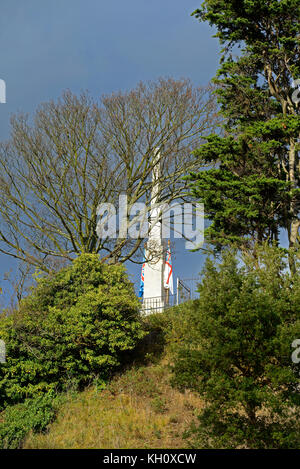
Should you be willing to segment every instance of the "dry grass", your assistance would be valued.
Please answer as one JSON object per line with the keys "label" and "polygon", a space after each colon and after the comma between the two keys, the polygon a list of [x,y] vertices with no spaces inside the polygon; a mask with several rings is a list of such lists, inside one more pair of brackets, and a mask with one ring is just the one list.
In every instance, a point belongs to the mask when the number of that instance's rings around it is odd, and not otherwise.
{"label": "dry grass", "polygon": [[48,433],[36,435],[30,434],[25,443],[24,448],[32,448],[36,449],[47,448],[52,449],[101,448],[105,449],[148,448],[184,448],[187,444],[182,435],[197,414],[202,405],[201,399],[188,391],[183,395],[169,385],[169,373],[166,364],[155,364],[129,370],[124,374],[114,379],[106,390],[98,391],[94,388],[90,388],[67,401],[62,407],[55,422],[51,426]]}

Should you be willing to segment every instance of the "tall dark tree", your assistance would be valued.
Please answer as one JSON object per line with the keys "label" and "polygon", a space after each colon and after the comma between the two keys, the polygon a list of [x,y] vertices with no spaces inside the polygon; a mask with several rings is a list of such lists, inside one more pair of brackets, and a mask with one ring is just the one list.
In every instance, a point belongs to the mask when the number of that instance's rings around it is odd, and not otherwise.
{"label": "tall dark tree", "polygon": [[221,263],[217,266],[208,258],[199,287],[199,297],[181,319],[183,324],[189,324],[189,328],[185,330],[184,340],[177,342],[178,347],[173,358],[173,383],[183,390],[189,388],[199,393],[205,403],[200,413],[198,423],[194,423],[189,434],[193,448],[249,448],[253,449],[300,448],[300,395],[297,389],[299,385],[299,366],[291,360],[291,344],[300,334],[299,310],[300,306],[300,278],[299,271],[293,276],[286,270],[286,258],[281,249],[263,245],[257,247],[257,256],[236,256],[234,252],[224,250]]}
{"label": "tall dark tree", "polygon": [[[216,34],[223,48],[220,66],[215,80],[221,111],[226,120],[222,133],[210,136],[205,144],[196,153],[199,159],[211,164],[210,170],[191,174],[193,194],[204,201],[207,215],[213,221],[207,231],[207,239],[218,247],[234,240],[247,247],[254,241],[272,240],[277,239],[280,228],[287,229],[291,255],[290,266],[294,271],[292,253],[299,242],[299,185],[300,181],[299,150],[300,121],[298,93],[294,86],[300,76],[300,0],[207,0],[193,14],[201,21],[207,21],[218,30]],[[235,45],[242,49],[236,57],[233,52]]]}

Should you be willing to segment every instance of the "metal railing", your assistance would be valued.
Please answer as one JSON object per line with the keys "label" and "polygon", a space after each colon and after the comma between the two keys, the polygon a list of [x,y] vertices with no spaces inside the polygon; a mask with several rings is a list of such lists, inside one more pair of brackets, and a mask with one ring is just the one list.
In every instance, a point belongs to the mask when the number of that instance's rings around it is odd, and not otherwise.
{"label": "metal railing", "polygon": [[162,312],[167,309],[185,302],[191,299],[195,299],[197,297],[196,286],[199,280],[194,278],[184,279],[177,278],[177,288],[175,294],[167,294],[167,290],[162,297],[152,297],[140,299],[141,303],[140,309],[142,313],[146,315],[155,312]]}
{"label": "metal railing", "polygon": [[149,314],[152,312],[161,312],[168,308],[175,306],[177,303],[177,295],[174,294],[172,295],[162,297],[153,297],[145,298],[141,300],[141,311],[145,314]]}

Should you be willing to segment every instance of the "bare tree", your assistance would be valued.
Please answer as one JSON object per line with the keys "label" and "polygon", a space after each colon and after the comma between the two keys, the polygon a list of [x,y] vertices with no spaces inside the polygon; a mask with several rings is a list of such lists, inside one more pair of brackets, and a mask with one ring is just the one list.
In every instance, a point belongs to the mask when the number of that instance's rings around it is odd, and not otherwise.
{"label": "bare tree", "polygon": [[2,313],[9,315],[13,313],[19,306],[20,302],[29,292],[31,287],[34,283],[33,274],[34,270],[33,266],[27,263],[20,261],[18,266],[15,272],[13,273],[12,269],[4,273],[2,281],[4,288],[0,287],[1,293],[5,292],[5,303],[1,305]]}
{"label": "bare tree", "polygon": [[11,140],[0,146],[0,251],[47,271],[51,260],[58,258],[70,260],[80,252],[99,253],[103,260],[113,262],[135,261],[144,239],[99,239],[96,232],[98,204],[107,202],[117,205],[120,192],[127,195],[129,206],[141,200],[149,206],[151,202],[152,179],[151,175],[155,162],[156,150],[160,149],[160,201],[167,203],[185,196],[186,186],[182,177],[190,171],[201,169],[192,151],[200,146],[205,136],[212,132],[217,123],[216,104],[210,88],[194,88],[189,80],[160,79],[156,82],[140,83],[133,91],[105,96],[98,101],[94,100],[86,93],[77,96],[68,91],[56,102],[52,101],[40,106],[31,123],[28,116],[19,115],[12,119]]}

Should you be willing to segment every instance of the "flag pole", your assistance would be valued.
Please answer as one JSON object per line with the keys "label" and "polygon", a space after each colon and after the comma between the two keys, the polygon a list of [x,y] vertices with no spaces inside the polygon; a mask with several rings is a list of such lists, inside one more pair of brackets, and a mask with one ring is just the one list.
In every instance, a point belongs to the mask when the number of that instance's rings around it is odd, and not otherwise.
{"label": "flag pole", "polygon": [[[166,304],[169,305],[169,288],[165,289],[166,291]],[[170,252],[170,240],[168,240],[168,248],[167,248]]]}

